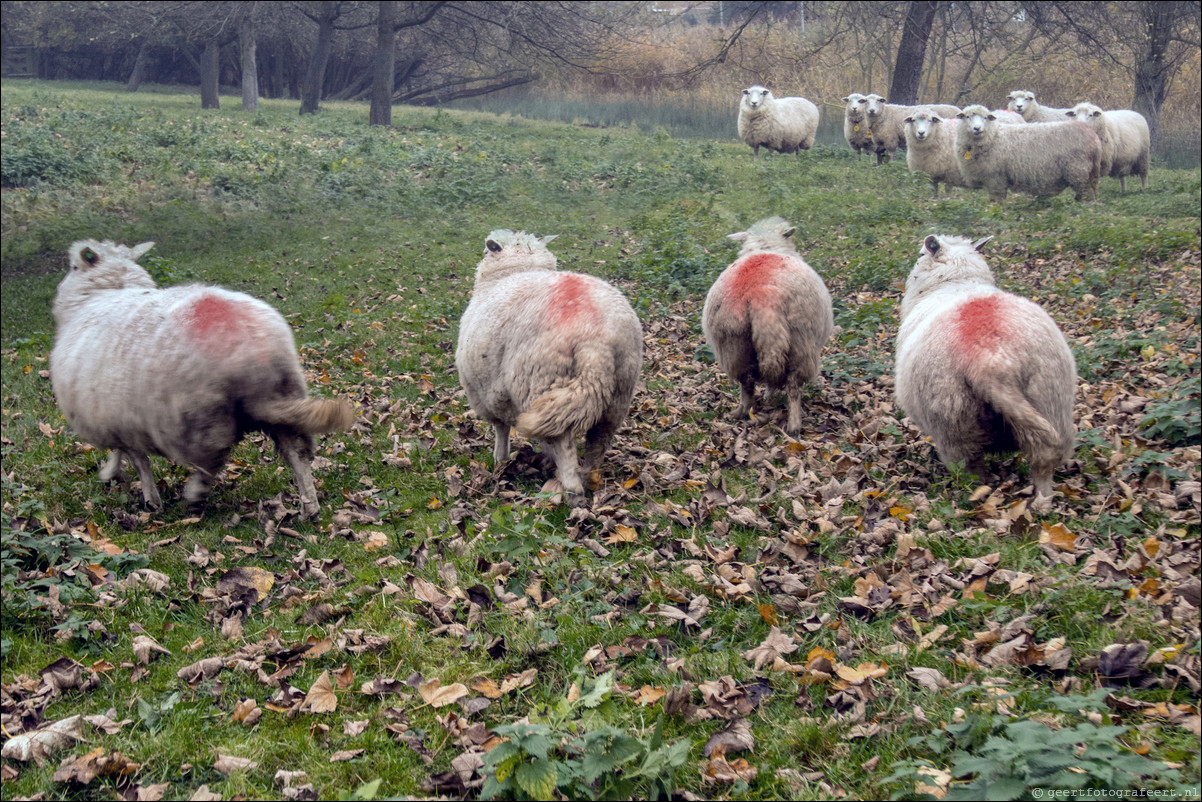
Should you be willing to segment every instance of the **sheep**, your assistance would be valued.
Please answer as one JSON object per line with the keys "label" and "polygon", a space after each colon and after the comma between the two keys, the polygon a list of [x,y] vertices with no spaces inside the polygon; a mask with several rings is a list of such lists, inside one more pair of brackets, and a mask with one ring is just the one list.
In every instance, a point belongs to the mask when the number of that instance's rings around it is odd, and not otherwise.
{"label": "sheep", "polygon": [[[913,172],[924,172],[930,177],[935,197],[938,197],[938,185],[941,180],[947,186],[965,186],[955,151],[955,133],[959,120],[955,118],[945,119],[932,111],[922,109],[905,118],[905,140],[908,168]],[[1015,112],[994,110],[999,122],[1007,124],[1025,124],[1023,118]]]}
{"label": "sheep", "polygon": [[266,431],[292,468],[299,493],[302,516],[313,517],[319,509],[311,467],[314,449],[313,435],[347,428],[354,414],[346,401],[309,397],[290,326],[274,308],[248,295],[199,284],[161,289],[136,261],[154,245],[150,241],[131,248],[108,241],[82,240],[69,247],[70,270],[59,285],[52,307],[57,331],[50,359],[51,387],[67,421],[81,439],[112,452],[99,475],[104,482],[118,477],[125,457],[136,467],[145,504],[157,510],[162,504],[147,455],[154,454],[194,467],[183,494],[192,507],[201,506],[231,449],[248,431]]}
{"label": "sheep", "polygon": [[931,235],[925,238],[919,257],[906,282],[896,349],[895,393],[898,405],[933,442],[944,464],[963,461],[970,472],[984,477],[983,454],[1017,450],[1025,452],[1040,506],[1050,505],[1052,472],[1071,457],[1074,442],[1073,405],[1076,382],[1076,364],[1065,337],[1051,317],[1037,304],[999,289],[980,249],[991,237],[971,243],[966,238]]}
{"label": "sheep", "polygon": [[870,133],[865,117],[865,107],[867,103],[867,97],[859,93],[853,93],[843,98],[845,106],[844,125],[844,136],[850,147],[859,155],[873,150]]}
{"label": "sheep", "polygon": [[740,139],[753,149],[754,158],[758,159],[758,151],[761,146],[780,153],[792,153],[810,149],[814,143],[820,116],[817,106],[809,100],[799,97],[774,98],[770,90],[758,85],[744,90],[739,109],[737,128]]}
{"label": "sheep", "polygon": [[965,108],[957,117],[963,121],[956,130],[956,156],[965,187],[986,188],[996,202],[1003,202],[1010,188],[1038,195],[1057,194],[1066,187],[1073,187],[1077,200],[1096,198],[1101,172],[1101,141],[1086,123],[1066,120],[1061,122],[1032,125],[1002,125],[995,114],[983,106],[975,105]]}
{"label": "sheep", "polygon": [[576,439],[584,435],[584,472],[586,476],[601,463],[609,443],[627,415],[641,370],[643,342],[641,323],[624,296],[610,284],[592,276],[556,270],[557,258],[545,247],[555,236],[541,237],[501,229],[488,234],[484,257],[477,266],[472,298],[461,319],[456,354],[457,373],[471,407],[480,418],[492,424],[495,435],[494,459],[498,465],[509,458],[510,427],[546,443],[555,462],[557,482],[575,500],[581,499],[584,489],[577,460]]}
{"label": "sheep", "polygon": [[752,411],[756,382],[762,382],[773,388],[785,387],[788,411],[787,431],[795,436],[801,429],[801,393],[803,385],[819,375],[821,350],[833,331],[832,299],[822,279],[797,253],[791,239],[796,229],[778,216],[759,221],[746,231],[728,235],[743,244],[739,256],[717,279],[708,292],[702,314],[703,333],[722,371],[740,385],[740,402],[733,418],[746,419]]}
{"label": "sheep", "polygon": [[1066,113],[1067,118],[1085,122],[1092,127],[1102,143],[1103,153],[1101,173],[1120,180],[1121,192],[1125,193],[1125,176],[1138,175],[1141,180],[1141,188],[1146,190],[1150,156],[1150,133],[1146,119],[1137,112],[1129,110],[1104,111],[1092,104],[1082,102]]}
{"label": "sheep", "polygon": [[955,133],[959,120],[955,118],[945,120],[935,112],[920,110],[905,118],[905,136],[907,165],[911,172],[924,172],[929,176],[935,196],[938,197],[938,187],[940,180],[947,186],[965,186],[955,155]]}
{"label": "sheep", "polygon": [[1029,91],[1016,90],[1009,93],[1008,98],[1007,108],[1021,115],[1028,123],[1041,122],[1059,122],[1063,120],[1068,109],[1042,106],[1037,102],[1035,94]]}
{"label": "sheep", "polygon": [[882,96],[870,93],[867,97],[865,111],[869,126],[868,136],[871,137],[878,165],[884,163],[887,155],[890,161],[897,148],[905,146],[905,118],[921,110],[932,111],[946,118],[956,115],[960,110],[957,106],[945,104],[927,104],[912,106],[888,104]]}

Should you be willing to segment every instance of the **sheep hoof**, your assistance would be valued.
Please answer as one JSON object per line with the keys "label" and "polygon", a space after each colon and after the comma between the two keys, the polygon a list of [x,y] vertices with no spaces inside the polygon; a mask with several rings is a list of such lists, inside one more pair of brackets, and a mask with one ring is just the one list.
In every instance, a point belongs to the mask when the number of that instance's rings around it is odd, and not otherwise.
{"label": "sheep hoof", "polygon": [[1052,512],[1053,500],[1052,495],[1037,494],[1028,507],[1030,510],[1039,514],[1048,514]]}

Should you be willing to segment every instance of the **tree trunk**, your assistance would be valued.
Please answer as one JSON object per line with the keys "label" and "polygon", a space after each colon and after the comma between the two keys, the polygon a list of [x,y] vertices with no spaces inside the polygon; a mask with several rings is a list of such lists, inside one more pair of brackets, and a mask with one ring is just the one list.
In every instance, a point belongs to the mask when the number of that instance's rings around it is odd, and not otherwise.
{"label": "tree trunk", "polygon": [[334,34],[335,0],[323,0],[321,7],[321,15],[316,43],[310,56],[301,92],[301,103],[300,114],[310,114],[318,111],[324,87],[324,80]]}
{"label": "tree trunk", "polygon": [[256,27],[252,13],[247,13],[239,23],[239,37],[241,56],[241,71],[242,107],[244,111],[256,112],[258,107],[258,81],[257,58]]}
{"label": "tree trunk", "polygon": [[137,92],[144,79],[147,60],[147,46],[144,44],[140,46],[136,56],[134,65],[126,85],[126,90],[131,93]]}
{"label": "tree trunk", "polygon": [[200,60],[201,96],[201,109],[219,109],[219,64],[220,44],[215,38],[207,41]]}
{"label": "tree trunk", "polygon": [[395,0],[380,0],[377,30],[377,44],[373,59],[371,100],[369,118],[369,125],[390,125],[394,75],[396,26],[397,9]]}
{"label": "tree trunk", "polygon": [[888,97],[890,103],[901,105],[913,105],[917,103],[927,45],[938,3],[933,0],[916,0],[910,4],[906,16]]}
{"label": "tree trunk", "polygon": [[1145,117],[1149,126],[1151,153],[1158,153],[1161,112],[1167,92],[1169,71],[1166,67],[1166,53],[1171,39],[1173,24],[1178,13],[1177,4],[1168,2],[1150,2],[1140,5],[1140,13],[1147,34],[1143,37],[1143,47],[1137,52],[1135,68],[1133,109]]}

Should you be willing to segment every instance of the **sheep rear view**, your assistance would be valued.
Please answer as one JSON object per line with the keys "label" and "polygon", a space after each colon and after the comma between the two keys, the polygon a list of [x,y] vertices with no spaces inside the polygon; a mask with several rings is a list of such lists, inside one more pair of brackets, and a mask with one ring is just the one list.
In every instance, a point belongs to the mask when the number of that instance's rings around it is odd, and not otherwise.
{"label": "sheep rear view", "polygon": [[816,105],[807,99],[799,97],[775,98],[770,90],[758,85],[744,90],[740,104],[737,125],[739,138],[753,149],[754,158],[758,159],[758,151],[761,146],[780,153],[794,153],[810,149],[814,143],[819,122],[820,114]]}
{"label": "sheep rear view", "polygon": [[116,478],[126,457],[138,471],[145,503],[156,509],[162,504],[147,455],[156,454],[196,469],[185,484],[184,497],[192,505],[202,504],[234,445],[249,431],[269,433],[294,472],[303,516],[312,517],[319,509],[311,468],[314,435],[348,427],[354,417],[350,406],[342,401],[309,397],[290,326],[274,308],[245,294],[199,285],[159,288],[136,260],[153,245],[147,242],[133,248],[91,240],[74,243],[69,252],[71,270],[59,285],[53,309],[57,325],[56,342],[50,357],[52,388],[66,419],[81,439],[113,452],[100,474],[104,481]]}
{"label": "sheep rear view", "polygon": [[494,457],[498,464],[508,459],[510,428],[546,443],[556,464],[556,476],[565,491],[579,498],[584,492],[575,440],[584,436],[584,475],[600,465],[609,443],[627,415],[641,369],[643,340],[640,322],[624,296],[616,288],[593,276],[556,270],[556,258],[545,246],[555,237],[537,238],[524,232],[497,230],[488,235],[484,259],[477,266],[473,296],[461,319],[456,358],[459,377],[473,411],[495,429]]}
{"label": "sheep rear view", "polygon": [[752,410],[756,382],[762,382],[773,388],[785,387],[788,408],[787,432],[797,434],[801,427],[801,394],[804,384],[819,375],[821,350],[833,331],[833,313],[830,295],[820,276],[797,254],[791,239],[796,229],[777,216],[756,222],[749,230],[728,236],[743,243],[739,258],[721,273],[708,293],[701,318],[705,338],[714,351],[720,369],[740,385],[740,403],[733,417],[745,420]]}
{"label": "sheep rear view", "polygon": [[898,405],[933,442],[944,464],[964,461],[969,472],[985,476],[984,454],[1020,449],[1026,454],[1037,497],[1051,497],[1053,472],[1071,456],[1075,431],[1072,416],[1076,379],[1076,366],[1064,334],[1046,312],[1030,301],[1000,290],[978,249],[988,238],[972,244],[965,238],[928,236],[906,284],[896,351],[895,391]]}

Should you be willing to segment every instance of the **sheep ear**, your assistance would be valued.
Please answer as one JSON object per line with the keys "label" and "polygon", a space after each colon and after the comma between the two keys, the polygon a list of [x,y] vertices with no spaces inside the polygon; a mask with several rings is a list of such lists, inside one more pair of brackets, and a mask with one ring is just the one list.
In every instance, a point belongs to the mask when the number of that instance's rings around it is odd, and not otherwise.
{"label": "sheep ear", "polygon": [[738,232],[727,235],[727,238],[737,241],[741,242],[746,240],[748,236],[747,232]]}
{"label": "sheep ear", "polygon": [[850,96],[847,96],[842,98],[842,102],[846,104],[850,102]]}
{"label": "sheep ear", "polygon": [[560,235],[549,235],[538,239],[539,243],[545,246],[557,238]]}
{"label": "sheep ear", "polygon": [[787,239],[792,237],[796,231],[796,227],[791,226],[783,232],[782,236]]}
{"label": "sheep ear", "polygon": [[152,241],[148,241],[135,246],[130,250],[131,258],[135,261],[151,249],[156,244]]}
{"label": "sheep ear", "polygon": [[911,123],[915,122],[915,117],[911,116],[904,119],[905,124],[906,123]]}
{"label": "sheep ear", "polygon": [[924,242],[924,246],[928,253],[933,256],[937,254],[941,247],[938,238],[934,235],[929,235]]}
{"label": "sheep ear", "polygon": [[100,260],[98,255],[91,247],[86,247],[80,252],[81,259],[90,266],[95,264]]}
{"label": "sheep ear", "polygon": [[502,250],[502,246],[494,240],[488,239],[486,242],[486,248],[490,251],[494,253],[498,253]]}
{"label": "sheep ear", "polygon": [[974,242],[973,245],[974,250],[981,252],[984,245],[994,238],[994,235],[990,235]]}
{"label": "sheep ear", "polygon": [[956,117],[959,119],[967,119],[967,115],[962,111],[957,113]]}

